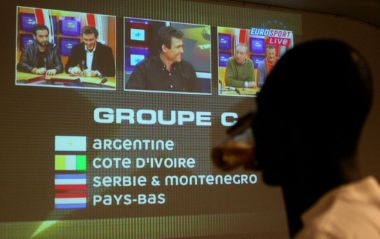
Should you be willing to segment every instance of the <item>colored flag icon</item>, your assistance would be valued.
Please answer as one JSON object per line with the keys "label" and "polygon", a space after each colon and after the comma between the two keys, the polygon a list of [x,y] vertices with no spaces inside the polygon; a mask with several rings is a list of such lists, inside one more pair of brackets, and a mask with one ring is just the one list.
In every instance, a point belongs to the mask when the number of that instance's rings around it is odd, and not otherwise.
{"label": "colored flag icon", "polygon": [[55,151],[86,151],[87,149],[87,141],[86,136],[55,136]]}
{"label": "colored flag icon", "polygon": [[67,193],[63,194],[56,194],[55,197],[55,208],[58,209],[71,209],[86,208],[87,204],[87,194],[85,193]]}
{"label": "colored flag icon", "polygon": [[87,159],[86,155],[55,155],[55,170],[60,171],[66,170],[79,171],[86,171],[86,165]]}
{"label": "colored flag icon", "polygon": [[55,189],[58,190],[85,190],[87,189],[86,182],[86,174],[56,174],[55,177]]}

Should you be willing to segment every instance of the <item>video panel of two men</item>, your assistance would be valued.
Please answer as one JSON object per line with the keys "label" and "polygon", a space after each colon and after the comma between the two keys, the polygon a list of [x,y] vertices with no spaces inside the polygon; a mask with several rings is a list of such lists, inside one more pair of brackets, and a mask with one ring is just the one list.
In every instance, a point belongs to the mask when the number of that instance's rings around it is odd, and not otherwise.
{"label": "video panel of two men", "polygon": [[157,21],[142,19],[124,18],[125,45],[125,90],[192,93],[211,94],[211,37],[210,26],[202,25],[178,23],[165,21]]}
{"label": "video panel of two men", "polygon": [[271,29],[264,29],[258,28],[246,29],[218,27],[218,83],[219,95],[232,96],[255,96],[260,90],[267,76],[282,54],[293,45],[293,36],[291,31]]}
{"label": "video panel of two men", "polygon": [[18,37],[16,59],[19,59],[17,63],[16,84],[36,86],[73,88],[116,89],[115,66],[116,41],[115,36],[115,24],[116,18],[112,16],[36,8],[18,7]]}

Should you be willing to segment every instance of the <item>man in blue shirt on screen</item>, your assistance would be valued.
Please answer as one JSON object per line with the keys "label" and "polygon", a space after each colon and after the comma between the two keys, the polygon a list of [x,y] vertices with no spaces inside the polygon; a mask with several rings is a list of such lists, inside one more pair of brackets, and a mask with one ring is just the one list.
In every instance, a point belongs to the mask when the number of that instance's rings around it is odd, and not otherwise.
{"label": "man in blue shirt on screen", "polygon": [[184,47],[182,37],[183,37],[183,33],[173,27],[167,26],[159,29],[158,36],[160,51],[159,55],[152,56],[144,60],[137,65],[127,82],[126,88],[130,89],[164,91],[191,92],[201,92],[202,90],[199,81],[196,76],[196,73],[192,65],[188,62],[182,59],[182,56],[184,52]]}
{"label": "man in blue shirt on screen", "polygon": [[34,29],[33,34],[34,41],[26,46],[22,53],[20,62],[18,63],[17,68],[18,71],[36,74],[41,75],[54,75],[63,72],[63,66],[60,55],[55,45],[49,42],[49,29],[44,25],[40,25],[36,24]]}

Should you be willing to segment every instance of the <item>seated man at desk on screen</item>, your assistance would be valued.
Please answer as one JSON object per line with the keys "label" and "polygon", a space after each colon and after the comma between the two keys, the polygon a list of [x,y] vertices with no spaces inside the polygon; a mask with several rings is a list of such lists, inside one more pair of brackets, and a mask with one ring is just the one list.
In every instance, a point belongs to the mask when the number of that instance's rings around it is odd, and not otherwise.
{"label": "seated man at desk on screen", "polygon": [[130,77],[125,88],[130,89],[152,90],[161,91],[193,92],[201,92],[201,87],[199,81],[196,76],[196,73],[192,65],[188,62],[182,59],[182,56],[184,52],[184,47],[182,37],[183,37],[183,33],[173,27],[167,26],[159,29],[158,36],[160,51],[159,55],[152,56],[144,60],[137,65]]}
{"label": "seated man at desk on screen", "polygon": [[267,45],[266,48],[266,55],[265,59],[259,62],[258,65],[258,77],[259,87],[262,87],[266,78],[267,75],[269,74],[273,67],[276,63],[276,50],[275,46],[271,45]]}
{"label": "seated man at desk on screen", "polygon": [[79,44],[72,48],[72,51],[65,68],[66,72],[72,75],[83,75],[87,77],[115,76],[115,64],[114,59],[111,48],[97,41],[98,35],[99,34],[96,28],[89,26],[85,26],[82,30],[81,35],[83,43]]}
{"label": "seated man at desk on screen", "polygon": [[23,50],[20,61],[17,66],[17,70],[23,72],[36,74],[41,75],[55,75],[63,71],[63,66],[60,55],[55,45],[49,42],[49,29],[44,25],[35,25],[35,29],[33,31],[33,42],[27,45]]}
{"label": "seated man at desk on screen", "polygon": [[226,85],[229,86],[239,88],[252,88],[256,87],[256,84],[254,74],[254,66],[252,60],[248,58],[248,50],[247,46],[243,44],[236,45],[234,56],[230,58],[227,64],[226,73]]}

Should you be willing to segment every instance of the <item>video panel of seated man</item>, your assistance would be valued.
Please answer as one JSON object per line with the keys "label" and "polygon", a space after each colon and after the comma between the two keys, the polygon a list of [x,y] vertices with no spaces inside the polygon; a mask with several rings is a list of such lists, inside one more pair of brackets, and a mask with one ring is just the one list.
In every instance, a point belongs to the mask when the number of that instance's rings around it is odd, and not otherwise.
{"label": "video panel of seated man", "polygon": [[18,35],[17,48],[17,60],[16,85],[68,88],[83,88],[116,90],[115,69],[115,48],[116,44],[115,33],[115,24],[116,18],[112,16],[36,8],[26,7],[18,7],[17,12],[19,20],[17,31]]}
{"label": "video panel of seated man", "polygon": [[192,93],[211,94],[211,38],[209,26],[138,19],[125,18],[125,36],[126,44],[125,53],[125,90],[148,91],[178,93]]}
{"label": "video panel of seated man", "polygon": [[244,29],[236,28],[218,27],[218,83],[219,95],[232,96],[256,96],[262,87],[267,76],[282,54],[293,45],[293,35],[291,31],[271,29],[264,29],[258,28]]}

